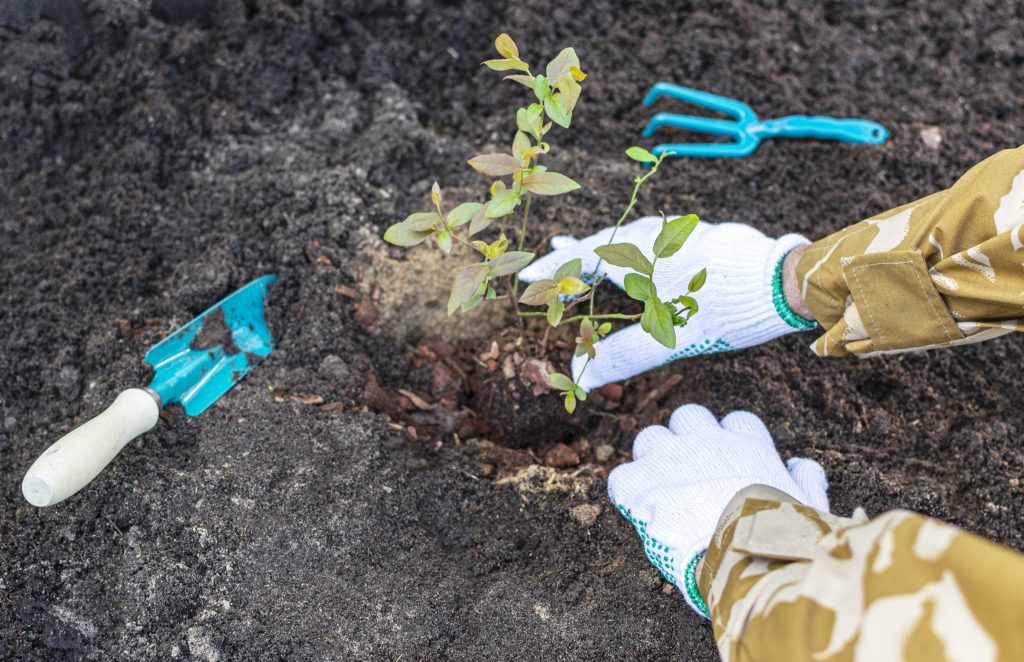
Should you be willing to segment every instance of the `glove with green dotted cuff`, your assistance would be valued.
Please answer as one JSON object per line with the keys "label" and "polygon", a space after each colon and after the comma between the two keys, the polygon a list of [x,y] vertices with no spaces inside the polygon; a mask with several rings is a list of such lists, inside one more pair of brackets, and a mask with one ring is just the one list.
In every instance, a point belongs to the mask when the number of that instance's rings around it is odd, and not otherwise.
{"label": "glove with green dotted cuff", "polygon": [[[684,328],[676,328],[676,346],[671,349],[661,344],[636,324],[613,333],[595,345],[597,355],[583,371],[587,355],[573,359],[573,379],[587,390],[631,377],[676,359],[750,347],[791,332],[816,326],[815,322],[801,318],[790,311],[782,291],[781,274],[782,261],[790,250],[809,241],[795,233],[772,240],[750,226],[734,223],[711,224],[700,221],[681,251],[670,257],[657,260],[653,278],[661,299],[668,300],[687,293],[689,280],[702,269],[707,268],[706,284],[695,296],[700,308]],[[531,281],[552,277],[559,266],[576,258],[581,259],[583,273],[593,273],[599,261],[594,249],[609,242],[611,228],[587,238],[557,237],[551,241],[554,250],[519,273],[522,280]],[[614,243],[634,243],[650,260],[653,256],[653,243],[661,228],[662,218],[646,217],[621,227],[615,235]],[[600,269],[611,282],[621,287],[629,270],[602,262]]]}
{"label": "glove with green dotted cuff", "polygon": [[781,490],[800,502],[828,513],[827,481],[820,465],[811,459],[795,458],[783,464],[768,430],[757,415],[738,410],[717,421],[712,413],[702,406],[691,404],[680,407],[673,413],[668,427],[654,426],[641,431],[634,442],[633,461],[613,469],[608,480],[608,491],[612,501],[641,537],[646,555],[666,579],[676,585],[692,608],[707,617],[709,611],[696,587],[696,566],[707,548],[723,510],[737,492],[752,484],[762,484]]}

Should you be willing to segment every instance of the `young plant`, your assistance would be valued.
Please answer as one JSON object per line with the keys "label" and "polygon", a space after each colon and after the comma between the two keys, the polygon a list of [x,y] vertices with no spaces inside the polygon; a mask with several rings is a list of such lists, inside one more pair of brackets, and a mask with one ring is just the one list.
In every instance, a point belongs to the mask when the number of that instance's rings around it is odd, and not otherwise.
{"label": "young plant", "polygon": [[[492,178],[486,202],[462,202],[446,212],[443,194],[436,181],[431,189],[432,210],[411,215],[388,228],[383,239],[397,246],[411,247],[432,239],[445,254],[451,253],[456,244],[478,254],[478,261],[462,268],[456,276],[448,299],[448,315],[469,311],[484,301],[506,297],[497,293],[503,288],[520,318],[543,316],[552,328],[577,322],[576,355],[596,356],[596,342],[612,331],[610,320],[639,320],[643,329],[667,347],[675,347],[675,328],[684,326],[699,308],[692,295],[701,288],[707,275],[703,270],[691,280],[688,293],[666,302],[660,299],[652,279],[657,261],[677,253],[696,226],[698,217],[692,215],[670,220],[663,217],[663,226],[654,246],[655,260],[649,261],[636,246],[628,243],[613,244],[615,233],[636,205],[640,187],[656,173],[667,153],[657,157],[641,147],[631,147],[625,152],[630,159],[651,165],[645,175],[636,177],[630,201],[617,222],[608,243],[595,251],[599,259],[593,274],[582,274],[582,261],[576,258],[560,266],[552,277],[534,282],[520,294],[518,274],[536,255],[524,250],[533,198],[567,194],[580,188],[577,182],[540,164],[540,159],[552,151],[546,138],[554,125],[569,129],[586,75],[573,48],[565,48],[545,66],[544,73],[533,73],[512,38],[502,33],[494,43],[500,58],[483,62],[489,69],[512,73],[504,77],[530,89],[536,100],[516,110],[516,128],[508,151],[476,155],[467,162],[475,171]],[[599,273],[602,262],[631,269],[624,284],[628,295],[644,304],[643,314],[595,313],[595,294],[605,278]],[[572,414],[578,401],[586,400],[586,392],[566,374],[554,373],[548,377],[552,386],[562,393],[567,411]],[[499,220],[498,236],[489,242],[476,238]],[[515,250],[509,250],[509,222],[516,214]],[[588,301],[588,312],[566,316],[567,312]],[[545,312],[521,311],[518,304],[545,307]]]}

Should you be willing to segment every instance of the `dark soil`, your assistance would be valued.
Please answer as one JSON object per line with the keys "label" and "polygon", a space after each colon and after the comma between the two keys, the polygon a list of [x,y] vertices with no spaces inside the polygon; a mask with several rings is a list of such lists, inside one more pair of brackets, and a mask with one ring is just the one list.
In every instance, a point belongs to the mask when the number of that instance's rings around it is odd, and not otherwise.
{"label": "dark soil", "polygon": [[[719,413],[746,407],[765,417],[784,455],[814,456],[830,473],[834,510],[909,508],[944,518],[1016,549],[1024,548],[1022,342],[1015,336],[957,350],[869,361],[813,359],[799,335],[753,350],[678,363],[626,384],[622,398],[595,396],[575,422],[558,413],[557,401],[533,402],[528,381],[494,381],[514,349],[504,335],[491,368],[487,341],[440,344],[433,329],[398,335],[381,306],[384,287],[361,276],[388,253],[377,239],[386,225],[419,207],[435,175],[450,189],[483,184],[462,161],[506,141],[514,97],[480,66],[498,32],[509,31],[533,61],[573,44],[589,74],[572,132],[557,134],[551,164],[585,183],[585,191],[550,201],[535,234],[596,231],[616,217],[635,171],[622,156],[651,114],[639,104],[652,81],[670,80],[744,99],[765,116],[793,113],[870,117],[893,131],[883,147],[768,141],[750,159],[673,162],[646,193],[640,210],[694,212],[713,220],[745,220],[772,235],[794,230],[815,237],[948,184],[978,158],[1020,143],[1024,10],[1018,3],[913,1],[888,9],[861,2],[491,3],[368,0],[327,3],[181,0],[24,1],[0,4],[0,486],[0,657],[7,659],[716,659],[709,629],[662,582],[604,496],[606,470],[626,457],[634,433],[683,402],[700,401]],[[265,362],[205,414],[192,420],[172,406],[164,423],[134,443],[86,490],[55,508],[33,509],[20,497],[20,477],[46,445],[106,406],[122,388],[147,383],[146,348],[236,288],[267,272],[281,276],[268,303],[277,348]],[[481,416],[480,398],[496,383],[499,397],[527,408],[511,422]],[[944,136],[939,150],[927,149],[918,133],[934,124]],[[569,510],[587,503],[603,508],[595,523]]]}

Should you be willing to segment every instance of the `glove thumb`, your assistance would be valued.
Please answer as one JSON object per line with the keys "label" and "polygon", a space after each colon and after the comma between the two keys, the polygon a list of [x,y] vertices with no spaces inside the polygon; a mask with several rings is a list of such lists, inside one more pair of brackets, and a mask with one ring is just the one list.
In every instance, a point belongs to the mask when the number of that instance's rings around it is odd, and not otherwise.
{"label": "glove thumb", "polygon": [[794,481],[807,499],[806,504],[815,509],[827,513],[829,512],[829,503],[827,494],[828,482],[824,469],[818,462],[805,458],[791,458],[787,463],[787,468]]}

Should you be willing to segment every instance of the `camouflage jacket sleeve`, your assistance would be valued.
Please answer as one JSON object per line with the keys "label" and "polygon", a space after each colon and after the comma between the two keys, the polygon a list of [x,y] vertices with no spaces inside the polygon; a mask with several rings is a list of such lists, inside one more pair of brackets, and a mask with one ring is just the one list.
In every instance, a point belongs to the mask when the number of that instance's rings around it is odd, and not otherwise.
{"label": "camouflage jacket sleeve", "polygon": [[891,511],[869,521],[862,515],[847,520],[816,511],[769,487],[754,485],[738,493],[725,511],[705,558],[698,584],[710,610],[716,641],[724,662],[900,660],[909,662],[943,660],[980,662],[1024,659],[1024,627],[1020,627],[1024,604],[1024,557],[943,522],[905,511]]}
{"label": "camouflage jacket sleeve", "polygon": [[995,154],[970,169],[952,187],[861,222],[812,244],[797,265],[798,284],[811,311],[825,331],[811,347],[818,356],[871,355],[979,342],[1024,328],[1024,146]]}

